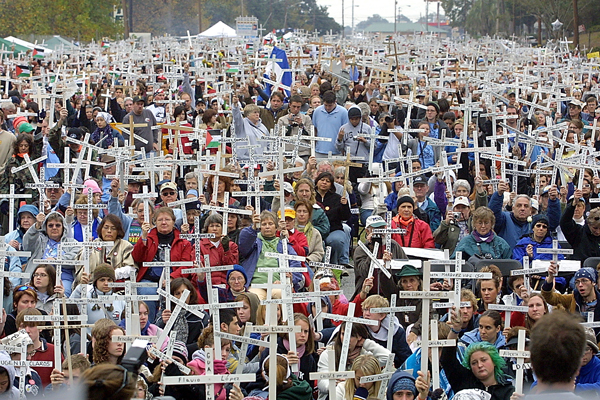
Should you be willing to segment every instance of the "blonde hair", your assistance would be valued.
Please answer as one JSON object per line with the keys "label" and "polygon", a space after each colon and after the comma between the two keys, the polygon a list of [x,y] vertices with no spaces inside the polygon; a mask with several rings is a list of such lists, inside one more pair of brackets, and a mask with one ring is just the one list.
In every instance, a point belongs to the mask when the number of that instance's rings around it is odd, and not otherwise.
{"label": "blonde hair", "polygon": [[389,302],[387,299],[380,295],[372,295],[368,297],[362,302],[362,309],[378,308],[385,307],[389,307]]}
{"label": "blonde hair", "polygon": [[[356,372],[361,371],[365,377],[366,376],[376,375],[381,373],[381,368],[378,359],[370,354],[364,354],[358,356],[353,362],[351,370]],[[356,389],[355,379],[347,379],[345,382],[345,391],[344,400],[352,400]],[[377,380],[369,390],[369,397],[377,397],[382,382]]]}
{"label": "blonde hair", "polygon": [[245,106],[243,111],[244,117],[249,117],[247,116],[254,112],[260,112],[260,107],[254,104],[249,104]]}

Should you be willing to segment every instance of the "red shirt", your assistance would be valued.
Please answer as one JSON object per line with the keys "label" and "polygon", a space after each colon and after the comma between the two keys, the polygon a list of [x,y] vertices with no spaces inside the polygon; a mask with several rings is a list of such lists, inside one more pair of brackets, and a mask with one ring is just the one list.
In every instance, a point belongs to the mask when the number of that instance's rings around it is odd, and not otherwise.
{"label": "red shirt", "polygon": [[[41,343],[41,347],[37,349],[35,355],[30,359],[33,361],[47,361],[54,362],[54,354],[55,348],[53,344],[47,343],[45,339],[39,338]],[[53,367],[35,367],[34,369],[39,375],[42,381],[42,385],[45,387],[51,383],[50,377]],[[61,353],[61,362],[65,360]]]}

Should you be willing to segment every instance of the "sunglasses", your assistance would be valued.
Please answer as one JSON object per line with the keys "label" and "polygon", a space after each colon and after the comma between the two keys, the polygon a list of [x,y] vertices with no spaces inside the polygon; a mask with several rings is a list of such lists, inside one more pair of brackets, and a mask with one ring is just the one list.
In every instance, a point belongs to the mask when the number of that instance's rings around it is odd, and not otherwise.
{"label": "sunglasses", "polygon": [[17,291],[34,290],[36,290],[33,287],[25,285],[19,287],[15,290]]}
{"label": "sunglasses", "polygon": [[163,190],[162,195],[167,196],[172,196],[176,194],[176,192],[172,191],[164,191]]}
{"label": "sunglasses", "polygon": [[50,228],[61,228],[62,226],[62,224],[48,224],[47,227]]}
{"label": "sunglasses", "polygon": [[[114,310],[114,306],[111,304],[107,306],[105,304],[105,308],[107,312],[111,312]],[[97,311],[101,309],[102,308],[101,305],[97,304],[94,304],[93,308],[92,306],[92,311]]]}

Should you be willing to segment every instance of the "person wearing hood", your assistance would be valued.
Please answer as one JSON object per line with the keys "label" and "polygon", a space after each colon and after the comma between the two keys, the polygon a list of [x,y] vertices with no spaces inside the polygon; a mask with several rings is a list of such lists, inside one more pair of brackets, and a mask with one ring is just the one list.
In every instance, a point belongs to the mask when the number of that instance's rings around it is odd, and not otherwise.
{"label": "person wearing hood", "polygon": [[[549,305],[554,306],[561,304],[568,312],[580,314],[586,321],[588,312],[592,312],[594,316],[593,321],[600,321],[600,308],[596,305],[600,296],[600,292],[596,287],[597,277],[597,273],[593,268],[587,267],[580,268],[574,275],[575,290],[570,294],[563,294],[557,293],[554,289],[554,283],[558,270],[558,264],[552,261],[548,270],[548,274],[546,280],[542,286],[541,291],[543,297]],[[595,328],[597,337],[600,332],[599,328]]]}
{"label": "person wearing hood", "polygon": [[[0,367],[0,399],[14,400],[18,400],[20,398],[20,394],[19,389],[12,384],[15,380],[16,372],[14,366],[10,365],[4,365]],[[0,363],[11,361],[10,356],[4,352],[0,352]]]}
{"label": "person wearing hood", "polygon": [[[17,228],[11,232],[7,233],[4,238],[6,243],[17,251],[21,250],[24,235],[31,226],[35,224],[37,216],[39,212],[38,208],[34,205],[30,204],[24,204],[19,209],[17,213]],[[27,264],[29,257],[20,257],[21,265]]]}
{"label": "person wearing hood", "polygon": [[[32,274],[35,268],[33,260],[40,259],[47,259],[50,265],[52,259],[74,260],[81,247],[73,244],[77,243],[72,237],[66,226],[64,217],[58,212],[52,211],[47,216],[43,213],[39,213],[36,217],[36,223],[28,230],[23,239],[23,250],[32,252],[24,272]],[[70,296],[74,279],[75,265],[62,265],[62,271],[61,278],[66,296]],[[70,246],[59,246],[61,244]]]}
{"label": "person wearing hood", "polygon": [[118,142],[118,146],[123,146],[124,141],[123,136],[110,125],[113,119],[109,113],[105,112],[98,112],[95,118],[96,124],[96,128],[91,135],[90,139],[92,143],[101,148],[106,149],[114,147],[114,139],[117,138]]}
{"label": "person wearing hood", "polygon": [[335,144],[336,149],[344,156],[348,150],[351,157],[363,160],[363,167],[349,167],[349,178],[351,182],[356,182],[356,179],[364,176],[366,171],[366,167],[369,161],[369,151],[371,143],[364,135],[369,136],[372,132],[371,127],[367,124],[363,123],[361,110],[358,106],[354,105],[348,110],[348,116],[349,122],[340,127]]}
{"label": "person wearing hood", "polygon": [[[456,355],[456,346],[444,347],[440,358],[441,367],[445,370],[449,382],[455,392],[465,389],[483,389],[491,395],[490,400],[509,400],[515,389],[509,381],[503,371],[506,365],[505,360],[499,355],[497,347],[486,341],[479,341],[471,344],[466,348],[462,362]],[[447,339],[457,339],[462,326],[460,312],[453,307],[451,311],[451,319],[452,327]],[[502,335],[500,326],[498,334]]]}
{"label": "person wearing hood", "polygon": [[[21,399],[20,384],[20,379],[24,380],[23,390],[26,397],[36,397],[42,395],[42,380],[37,372],[27,365],[23,367],[2,366],[9,371],[9,368],[13,368],[12,380],[10,385],[16,390],[17,398]],[[25,329],[20,330],[0,340],[1,345],[14,346],[26,345],[27,349],[27,361],[31,361],[32,353],[35,353],[33,341],[29,336]],[[22,354],[18,352],[8,354],[11,361],[22,361]],[[0,353],[2,360],[7,354],[7,352],[1,351]],[[11,390],[10,393],[11,398],[15,390]],[[26,371],[20,371],[20,368],[24,368]],[[8,393],[8,389],[4,392]]]}
{"label": "person wearing hood", "polygon": [[380,308],[389,307],[389,302],[385,297],[378,295],[371,295],[362,303],[363,315],[365,319],[378,321],[378,325],[367,325],[368,328],[374,341],[383,346],[387,346],[387,342],[389,331],[393,331],[392,351],[395,355],[394,360],[394,366],[398,369],[412,353],[412,352],[406,341],[406,333],[404,329],[400,324],[398,318],[388,313],[381,313],[371,312],[371,308]]}
{"label": "person wearing hood", "polygon": [[[218,289],[219,302],[233,302],[238,295],[244,293],[248,292],[247,286],[248,278],[244,267],[238,264],[234,264],[232,269],[227,271],[225,288],[221,287],[215,287],[212,289]],[[198,273],[194,282],[198,288],[200,295],[203,299],[208,299],[208,295],[206,286],[205,273]]]}
{"label": "person wearing hood", "polygon": [[[235,129],[235,137],[247,139],[250,145],[262,145],[255,151],[258,155],[262,154],[263,149],[267,148],[267,144],[261,139],[264,137],[269,136],[269,130],[262,122],[260,117],[261,113],[261,109],[256,104],[249,104],[244,107],[243,116],[240,108],[239,98],[236,93],[232,98],[232,105],[233,125]],[[247,160],[249,156],[248,151],[245,149],[236,153],[239,160]]]}
{"label": "person wearing hood", "polygon": [[[522,263],[524,256],[528,256],[531,263],[535,260],[553,260],[553,254],[539,254],[537,249],[541,248],[550,249],[553,245],[549,227],[548,217],[538,214],[533,217],[532,226],[532,232],[520,239],[513,250],[513,256],[512,258]],[[558,254],[559,260],[564,260],[564,255]]]}
{"label": "person wearing hood", "polygon": [[592,329],[586,328],[586,349],[582,358],[580,370],[575,382],[575,393],[583,397],[597,397],[600,393],[600,360],[597,356],[599,349],[596,337]]}
{"label": "person wearing hood", "polygon": [[[504,181],[499,183],[497,192],[493,193],[489,201],[489,208],[494,212],[495,220],[494,231],[507,242],[510,248],[514,248],[520,238],[531,231],[530,223],[531,219],[531,199],[526,195],[518,194],[512,202],[512,212],[502,211],[504,195],[509,189],[508,183]],[[510,258],[510,254],[508,257],[500,257],[503,258]]]}
{"label": "person wearing hood", "polygon": [[411,374],[405,371],[397,370],[392,376],[388,384],[386,395],[386,400],[426,400],[428,397],[429,385],[430,387],[429,380],[424,378],[424,374],[420,371],[418,371],[418,378],[415,379]]}
{"label": "person wearing hood", "polygon": [[574,219],[575,205],[578,204],[582,197],[582,193],[579,189],[574,192],[573,201],[568,203],[560,220],[560,226],[565,237],[573,249],[573,254],[572,259],[582,261],[582,262],[591,257],[596,257],[600,256],[600,208],[592,208],[587,217],[586,224],[582,226],[576,223]]}
{"label": "person wearing hood", "polygon": [[[88,286],[89,280],[89,275],[83,272],[81,276],[81,284],[77,286],[70,297],[75,298],[81,298],[100,299],[104,296],[111,296],[114,294],[112,288],[108,285],[115,282],[115,271],[111,265],[104,263],[97,266],[93,272],[92,279],[92,284]],[[89,303],[85,305],[87,308],[88,324],[93,324],[98,320],[104,318],[111,318],[115,323],[119,323],[125,310],[125,302],[121,300],[107,300],[106,303]]]}

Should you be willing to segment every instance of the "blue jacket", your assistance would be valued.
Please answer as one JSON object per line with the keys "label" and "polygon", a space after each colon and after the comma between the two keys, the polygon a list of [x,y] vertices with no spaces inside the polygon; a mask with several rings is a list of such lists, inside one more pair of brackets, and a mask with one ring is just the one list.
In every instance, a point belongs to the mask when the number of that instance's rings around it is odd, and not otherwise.
{"label": "blue jacket", "polygon": [[558,227],[560,223],[561,213],[562,213],[560,201],[558,198],[553,200],[551,199],[548,200],[548,207],[546,213],[548,219],[549,227],[549,232],[554,232]]}
{"label": "blue jacket", "polygon": [[[238,246],[240,255],[245,260],[240,264],[244,267],[247,276],[246,287],[250,286],[262,248],[262,242],[258,237],[259,231],[250,226],[243,229],[240,233]],[[302,275],[299,271],[298,273],[293,273],[293,278],[292,280],[295,288],[298,288],[298,284],[302,279]],[[302,264],[298,261],[290,260],[289,264],[291,268],[300,268]],[[297,255],[297,254],[289,242],[288,243],[288,254],[293,255]],[[277,249],[279,253],[283,252],[282,244],[281,240],[277,245]]]}
{"label": "blue jacket", "polygon": [[[467,259],[474,255],[483,255],[490,254],[495,259],[510,259],[512,255],[511,249],[506,240],[505,240],[497,234],[491,243],[483,242],[478,245],[472,233],[462,239],[457,245],[451,258],[454,259],[456,252],[461,251],[463,252],[463,259]],[[468,256],[464,256],[465,252]]]}
{"label": "blue jacket", "polygon": [[[407,370],[412,369],[412,376],[416,379],[418,376],[417,372],[421,369],[421,348],[419,347],[406,361],[402,367],[402,370]],[[439,377],[440,387],[445,391],[447,395],[449,400],[453,398],[454,393],[450,384],[447,379],[444,369],[440,365],[439,373]],[[438,388],[432,388],[433,391]]]}
{"label": "blue jacket", "polygon": [[[466,350],[469,345],[473,343],[482,342],[478,327],[472,331],[465,333],[460,339],[457,346],[457,358],[462,362]],[[498,350],[506,345],[506,341],[504,336],[501,330],[497,335],[496,341],[494,345]]]}
{"label": "blue jacket", "polygon": [[[541,243],[539,243],[532,239],[531,236],[526,236],[521,238],[513,250],[513,254],[512,258],[522,263],[523,257],[527,255],[526,250],[527,247],[530,243],[533,247],[533,258],[529,261],[538,260],[552,260],[552,254],[538,254],[538,248],[552,248],[552,239],[550,236],[546,236]],[[559,255],[559,260],[564,260],[564,255]]]}
{"label": "blue jacket", "polygon": [[514,248],[520,238],[531,231],[530,224],[529,222],[522,223],[516,220],[513,216],[513,214],[506,211],[502,211],[503,199],[497,192],[494,192],[491,197],[489,203],[489,207],[494,213],[496,221],[495,224],[494,231],[508,243],[511,249]]}
{"label": "blue jacket", "polygon": [[579,375],[576,380],[575,392],[580,395],[585,391],[595,391],[595,393],[588,393],[589,395],[598,396],[600,393],[600,360],[594,355],[586,365],[581,367],[580,370]]}
{"label": "blue jacket", "polygon": [[436,230],[439,226],[441,222],[441,214],[440,210],[433,200],[428,197],[426,197],[427,204],[424,210],[427,214],[429,218],[429,223],[432,232]]}

